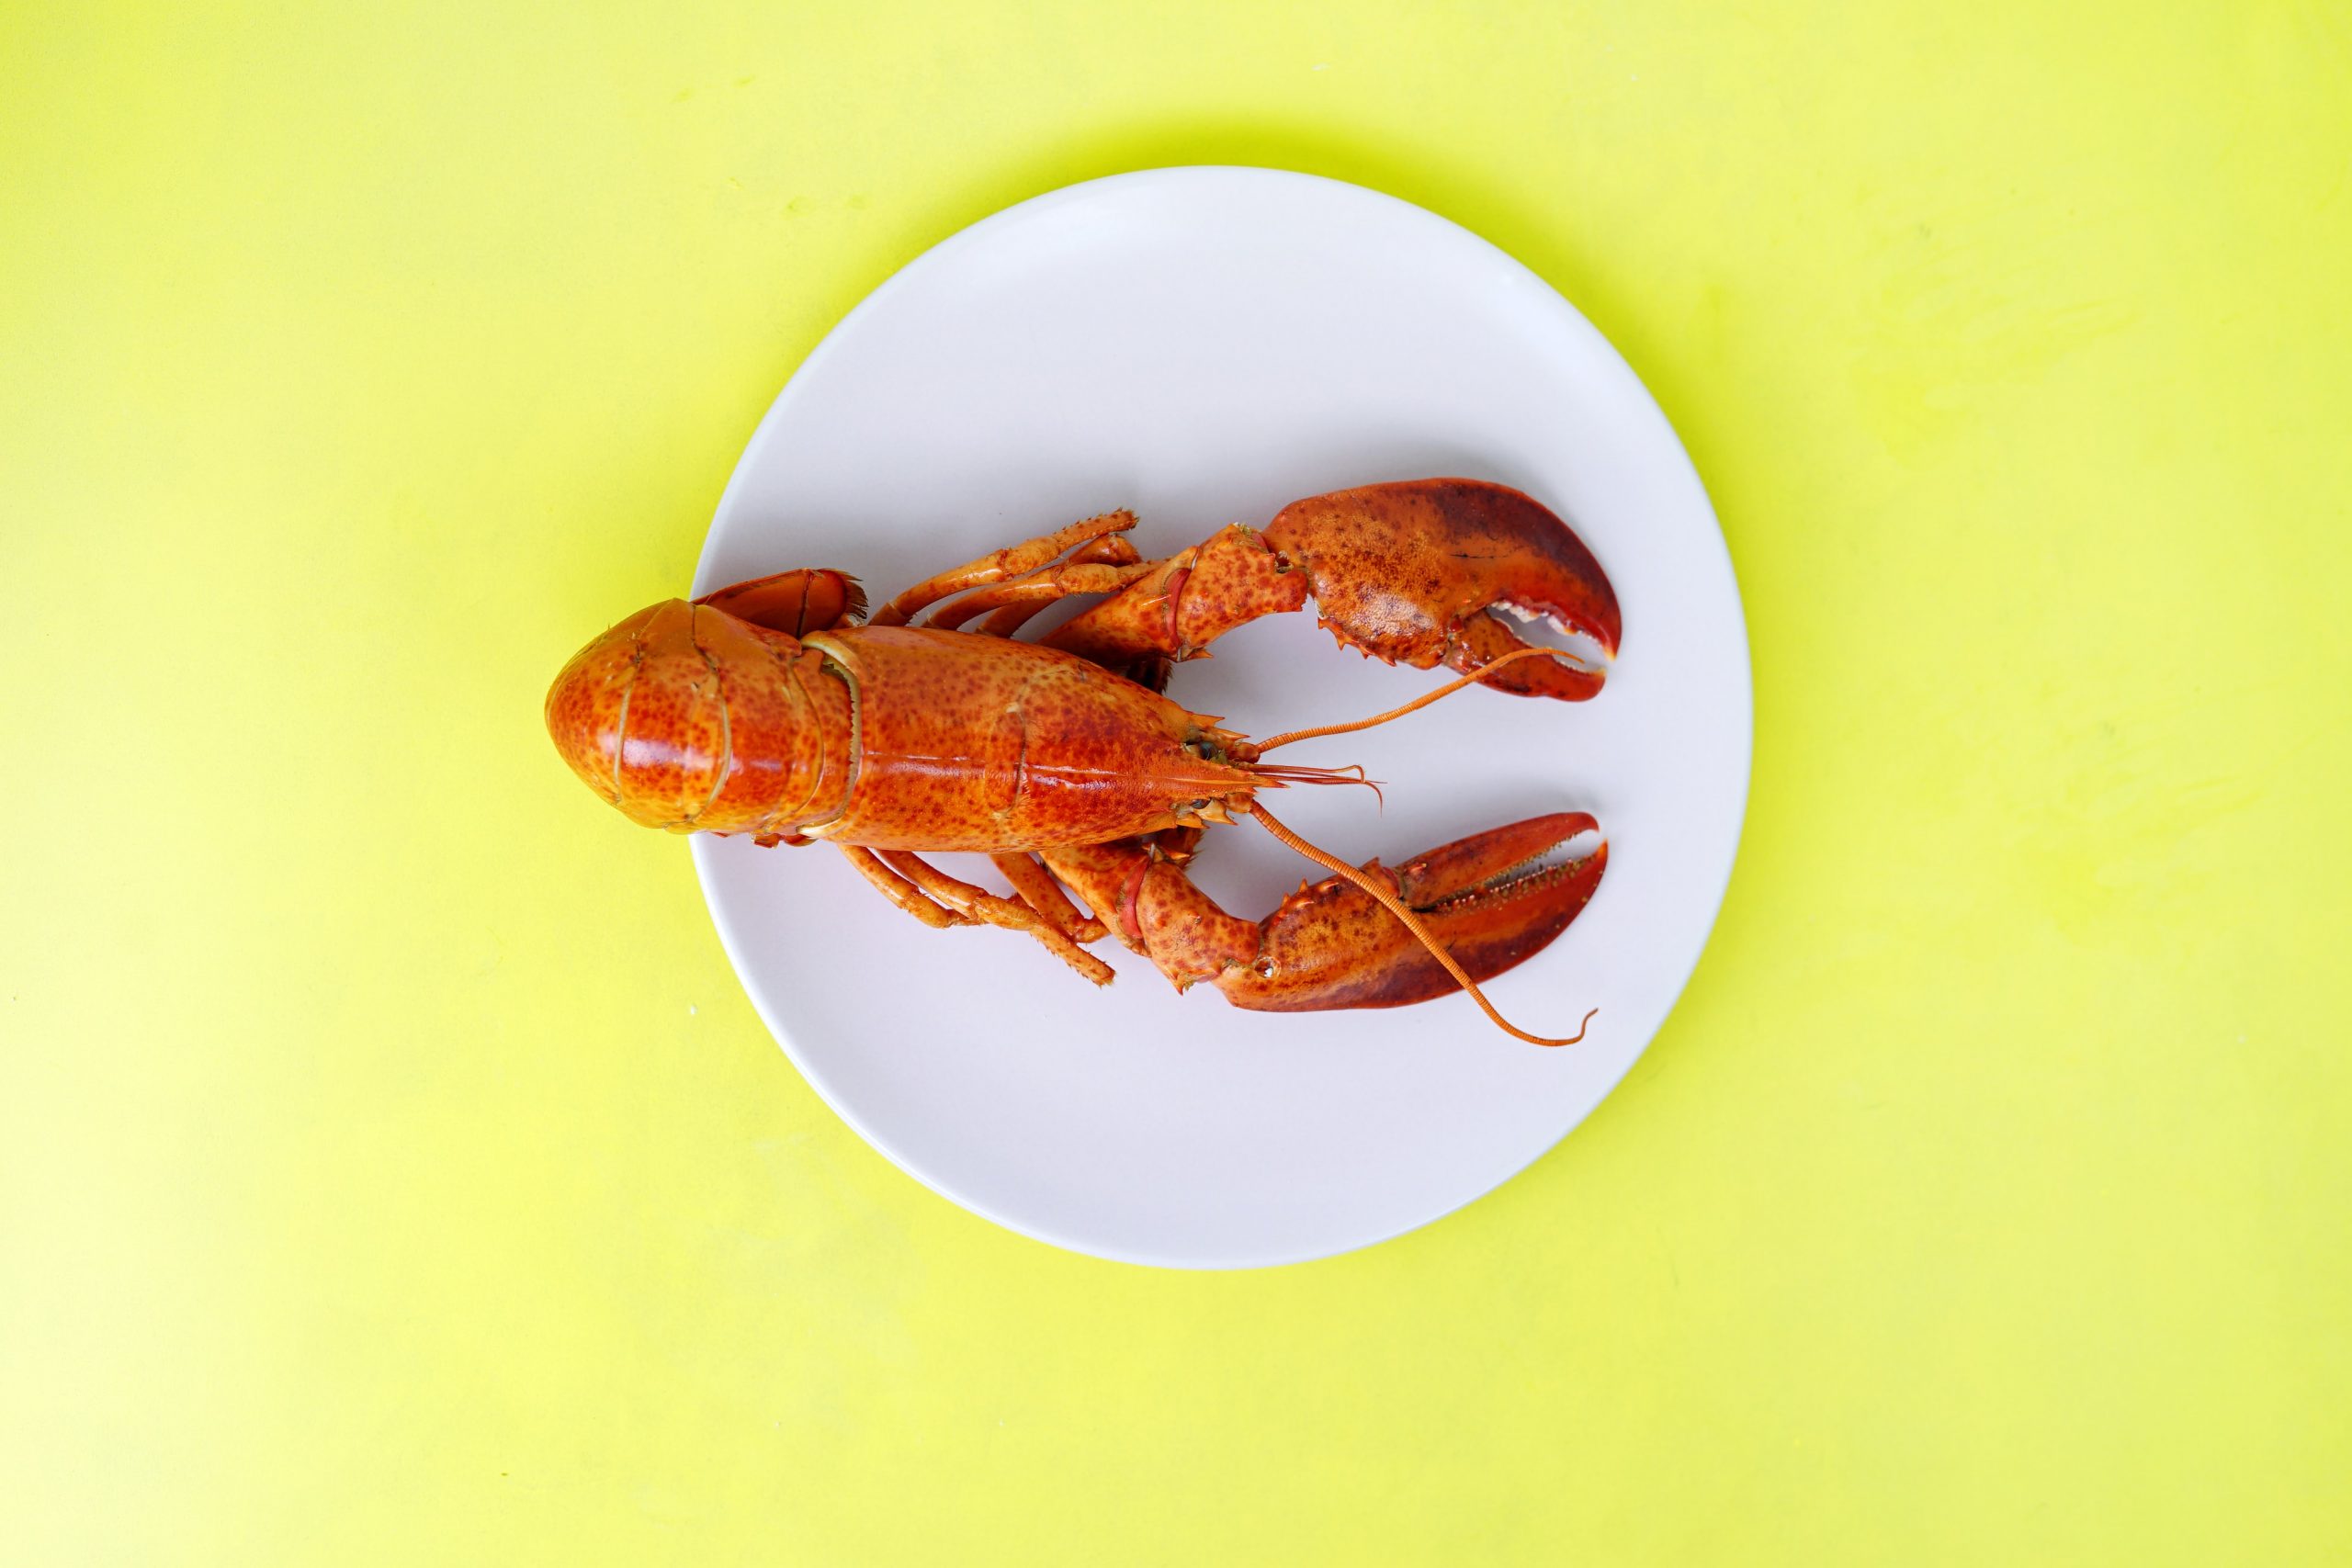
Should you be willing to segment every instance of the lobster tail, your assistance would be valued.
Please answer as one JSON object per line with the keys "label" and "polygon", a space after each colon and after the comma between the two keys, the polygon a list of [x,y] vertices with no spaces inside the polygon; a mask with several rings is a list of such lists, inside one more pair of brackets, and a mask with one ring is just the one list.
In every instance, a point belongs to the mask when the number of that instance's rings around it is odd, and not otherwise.
{"label": "lobster tail", "polygon": [[851,772],[849,694],[843,683],[822,671],[822,657],[796,641],[712,607],[671,599],[621,622],[577,653],[552,684],[546,704],[547,726],[560,755],[584,783],[634,822],[673,831],[787,833],[798,823],[828,814],[846,795]]}

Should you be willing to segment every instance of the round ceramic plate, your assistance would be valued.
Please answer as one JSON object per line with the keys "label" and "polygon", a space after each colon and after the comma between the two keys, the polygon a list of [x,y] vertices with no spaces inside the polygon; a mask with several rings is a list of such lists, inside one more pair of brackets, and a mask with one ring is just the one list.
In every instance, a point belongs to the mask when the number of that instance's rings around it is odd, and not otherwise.
{"label": "round ceramic plate", "polygon": [[[1506,1017],[1538,1032],[1567,1033],[1598,1008],[1582,1045],[1544,1050],[1502,1034],[1462,995],[1400,1009],[1298,1014],[1246,1013],[1205,986],[1181,997],[1146,961],[1103,942],[1119,980],[1098,991],[1026,936],[989,928],[931,931],[886,904],[834,851],[697,837],[695,859],[721,940],[759,1012],[817,1092],[875,1147],[936,1192],[1023,1235],[1107,1258],[1177,1267],[1246,1267],[1308,1259],[1392,1237],[1485,1194],[1548,1150],[1620,1080],[1665,1019],[1702,950],[1733,866],[1748,777],[1752,710],[1743,618],[1725,547],[1702,485],[1668,423],[1621,357],[1566,300],[1505,254],[1428,211],[1348,184],[1267,170],[1203,166],[1125,175],[1055,192],[994,215],[920,256],[851,312],[805,362],[761,424],[722,497],[695,591],[798,565],[845,569],[881,599],[933,572],[1092,513],[1132,507],[1147,556],[1176,552],[1235,520],[1261,525],[1289,500],[1379,480],[1464,475],[1518,486],[1562,513],[1599,557],[1620,596],[1625,634],[1602,695],[1573,705],[1472,689],[1381,729],[1301,746],[1284,761],[1364,764],[1386,790],[1286,789],[1285,823],[1348,860],[1398,859],[1478,829],[1559,809],[1594,812],[1611,846],[1606,878],[1580,919],[1547,950],[1487,988]],[[1172,698],[1254,735],[1371,715],[1430,689],[1448,674],[1387,667],[1339,649],[1306,613],[1252,623],[1174,673]],[[1211,834],[1194,876],[1229,911],[1259,918],[1315,869],[1246,823]],[[940,856],[944,870],[1001,889],[984,858]]]}

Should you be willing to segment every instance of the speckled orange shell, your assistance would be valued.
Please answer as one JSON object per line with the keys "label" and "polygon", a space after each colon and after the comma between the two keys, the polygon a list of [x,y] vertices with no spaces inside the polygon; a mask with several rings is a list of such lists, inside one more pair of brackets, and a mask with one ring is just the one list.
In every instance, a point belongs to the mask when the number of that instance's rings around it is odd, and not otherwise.
{"label": "speckled orange shell", "polygon": [[1001,852],[1101,842],[1172,826],[1196,807],[1246,795],[1263,781],[1220,756],[1227,736],[1177,704],[1071,654],[1036,645],[922,628],[865,626],[815,634],[806,640],[848,671],[855,694],[858,771],[847,807],[835,819],[807,829],[809,836],[883,849]]}
{"label": "speckled orange shell", "polygon": [[[1308,575],[1320,623],[1343,643],[1373,651],[1385,660],[1427,670],[1442,660],[1467,671],[1507,654],[1520,644],[1483,610],[1492,604],[1555,615],[1566,626],[1592,637],[1611,656],[1623,641],[1622,615],[1611,583],[1591,552],[1555,513],[1528,495],[1502,485],[1460,478],[1374,484],[1311,497],[1288,504],[1265,529],[1264,539],[1281,557]],[[1492,679],[1498,689],[1572,700],[1589,698],[1602,688],[1602,674],[1548,660],[1525,662]]]}
{"label": "speckled orange shell", "polygon": [[546,723],[560,754],[582,782],[636,822],[672,830],[790,834],[803,820],[831,816],[845,797],[852,771],[850,700],[846,683],[823,670],[823,657],[791,638],[712,608],[673,599],[624,620],[582,649],[557,677],[546,702]]}

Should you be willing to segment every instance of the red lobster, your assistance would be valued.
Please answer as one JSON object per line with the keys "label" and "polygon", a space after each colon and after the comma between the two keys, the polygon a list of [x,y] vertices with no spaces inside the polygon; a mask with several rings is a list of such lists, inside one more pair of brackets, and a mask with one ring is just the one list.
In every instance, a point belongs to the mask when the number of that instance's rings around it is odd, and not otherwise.
{"label": "red lobster", "polygon": [[[1527,1034],[1501,1019],[1476,987],[1544,948],[1578,914],[1600,881],[1607,849],[1555,865],[1545,857],[1597,823],[1586,813],[1558,813],[1486,831],[1388,867],[1351,867],[1298,838],[1269,813],[1259,792],[1294,783],[1360,782],[1362,773],[1262,762],[1277,745],[1381,723],[1475,682],[1520,694],[1582,701],[1601,689],[1603,671],[1522,642],[1494,613],[1544,617],[1615,654],[1622,630],[1614,592],[1593,555],[1557,516],[1522,492],[1478,480],[1437,479],[1351,489],[1292,502],[1261,532],[1235,524],[1178,556],[1145,561],[1124,536],[1136,520],[1124,510],[1090,519],[933,577],[901,593],[861,626],[865,599],[855,580],[835,570],[793,570],[641,610],[589,643],[559,673],[545,715],[558,750],[583,783],[635,821],[677,832],[751,833],[761,845],[831,841],[886,898],[933,928],[985,923],[1028,932],[1097,985],[1114,973],[1081,945],[1113,933],[1182,988],[1206,979],[1242,1008],[1284,1010],[1401,1005],[1463,988],[1506,1031],[1541,1045],[1575,1043]],[[1389,662],[1463,671],[1464,678],[1388,715],[1254,742],[1160,695],[1170,668],[1248,620],[1302,608],[1308,597],[1338,640]],[[1256,922],[1228,915],[1184,873],[1206,826],[1245,816],[1332,873]],[[922,852],[987,852],[1012,887],[1009,899],[940,872]],[[1013,639],[1029,616],[1071,594],[1108,595],[1035,644]]]}

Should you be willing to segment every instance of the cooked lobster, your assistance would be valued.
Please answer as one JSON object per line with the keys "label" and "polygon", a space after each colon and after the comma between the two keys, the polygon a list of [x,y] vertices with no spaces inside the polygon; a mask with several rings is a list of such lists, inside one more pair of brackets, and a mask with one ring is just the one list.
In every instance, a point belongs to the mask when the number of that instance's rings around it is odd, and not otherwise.
{"label": "cooked lobster", "polygon": [[[1127,540],[1132,513],[1099,515],[933,577],[898,595],[863,625],[865,599],[854,578],[829,569],[793,570],[641,610],[587,644],[556,677],[544,711],[557,748],[581,780],[635,821],[674,832],[750,833],[763,845],[832,842],[880,893],[930,927],[988,923],[1029,933],[1097,985],[1114,973],[1083,945],[1114,934],[1183,988],[1206,979],[1242,1008],[1280,1010],[1401,1005],[1464,988],[1499,1026],[1537,1044],[1563,1044],[1506,1023],[1476,987],[1552,942],[1588,903],[1605,870],[1606,844],[1569,860],[1555,852],[1598,829],[1590,815],[1566,811],[1473,835],[1391,867],[1351,867],[1299,839],[1268,812],[1261,793],[1292,784],[1361,781],[1361,772],[1266,763],[1275,746],[1381,723],[1473,682],[1520,694],[1582,701],[1602,689],[1604,667],[1522,641],[1494,612],[1546,619],[1614,657],[1622,631],[1617,600],[1598,561],[1562,520],[1521,491],[1479,480],[1439,479],[1355,488],[1292,502],[1261,531],[1234,525],[1181,554],[1147,561]],[[1389,662],[1463,671],[1463,678],[1389,715],[1255,742],[1161,695],[1170,670],[1241,624],[1308,601],[1338,640]],[[1185,872],[1206,827],[1247,817],[1332,873],[1255,922],[1227,914]],[[1012,887],[1009,898],[945,874],[921,857],[933,852],[986,852]],[[1035,643],[1012,635],[1046,605],[1077,594],[1106,596]]]}

